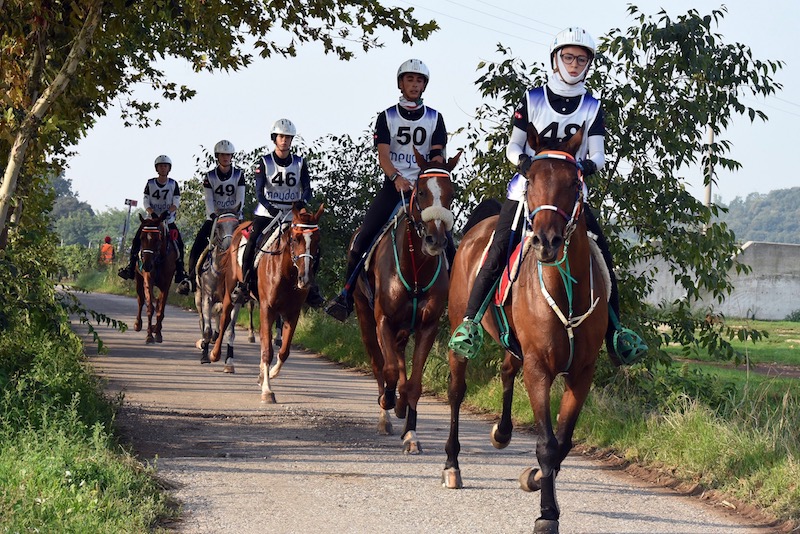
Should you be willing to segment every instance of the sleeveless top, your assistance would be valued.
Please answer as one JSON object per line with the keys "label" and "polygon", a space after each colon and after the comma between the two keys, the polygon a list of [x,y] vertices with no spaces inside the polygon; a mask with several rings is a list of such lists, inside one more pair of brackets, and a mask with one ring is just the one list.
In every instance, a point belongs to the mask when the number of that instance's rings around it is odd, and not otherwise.
{"label": "sleeveless top", "polygon": [[[290,209],[293,203],[303,200],[303,186],[301,182],[301,171],[303,163],[303,158],[295,154],[291,154],[291,163],[285,167],[278,164],[273,157],[273,152],[261,158],[265,172],[263,194],[272,206],[284,212]],[[259,203],[254,212],[256,216],[270,217],[268,209]]]}
{"label": "sleeveless top", "polygon": [[[171,205],[180,206],[180,193],[178,184],[173,178],[168,178],[167,182],[163,185],[159,183],[157,178],[152,178],[147,181],[144,191],[143,204],[144,209],[152,208],[157,216],[168,210]],[[164,223],[171,224],[175,222],[177,211],[170,213]]]}
{"label": "sleeveless top", "polygon": [[417,120],[406,119],[400,114],[397,104],[385,110],[386,118],[391,140],[389,147],[391,161],[402,175],[413,184],[417,179],[420,172],[414,153],[414,147],[426,158],[430,152],[432,135],[436,127],[439,115],[437,111],[426,106],[425,111],[421,118]]}
{"label": "sleeveless top", "polygon": [[[213,212],[231,210],[239,204],[239,215],[243,209],[245,184],[243,170],[232,165],[231,174],[229,177],[225,178],[219,176],[216,168],[206,173],[204,181],[204,187],[211,190],[212,196]],[[207,211],[212,207],[207,205]],[[208,217],[212,213],[207,213]]]}
{"label": "sleeveless top", "polygon": [[[582,95],[581,100],[575,111],[567,115],[559,113],[553,109],[547,98],[545,87],[537,87],[527,91],[525,96],[527,100],[528,120],[536,129],[541,137],[556,142],[561,142],[570,137],[585,125],[584,132],[588,132],[589,128],[595,120],[600,109],[600,102],[588,93]],[[526,178],[516,173],[509,184],[506,197],[511,200],[520,201],[524,199],[526,182]],[[577,153],[572,155],[581,160],[588,152],[588,135],[584,135]],[[525,144],[525,154],[533,157],[534,153],[530,146]]]}

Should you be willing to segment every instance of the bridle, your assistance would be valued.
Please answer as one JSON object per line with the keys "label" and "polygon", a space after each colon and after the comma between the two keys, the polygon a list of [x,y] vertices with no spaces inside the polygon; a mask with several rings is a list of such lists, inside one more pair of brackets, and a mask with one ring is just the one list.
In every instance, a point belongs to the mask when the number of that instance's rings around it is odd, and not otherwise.
{"label": "bridle", "polygon": [[[215,219],[212,234],[214,237],[214,247],[220,249],[219,252],[225,252],[229,247],[232,239],[236,224],[233,225],[231,231],[221,236],[217,236],[217,230],[220,224],[230,223],[231,222],[238,223],[239,219],[237,215],[233,213],[225,213],[220,215]],[[224,247],[221,245],[227,241],[228,245]]]}
{"label": "bridle", "polygon": [[583,200],[583,178],[581,166],[570,153],[559,151],[543,151],[531,158],[532,162],[549,159],[560,160],[571,164],[575,166],[577,170],[576,197],[571,214],[569,214],[558,206],[546,204],[538,206],[531,210],[527,217],[528,227],[532,229],[534,216],[541,211],[547,210],[556,212],[563,217],[567,222],[563,233],[565,253],[563,257],[566,257],[566,251],[569,241],[577,226],[578,220],[582,212]]}
{"label": "bridle", "polygon": [[[159,223],[155,225],[147,225],[142,227],[141,232],[143,234],[152,234],[158,237],[156,241],[159,250],[150,249],[143,246],[140,248],[139,255],[140,264],[144,266],[145,256],[147,253],[154,257],[153,264],[156,263],[155,259],[159,257],[165,245],[163,238],[163,223]],[[148,238],[147,243],[151,242]]]}
{"label": "bridle", "polygon": [[310,253],[308,245],[306,248],[306,252],[299,254],[295,254],[293,245],[300,242],[296,237],[296,234],[304,235],[310,235],[319,231],[319,227],[318,223],[311,224],[307,223],[296,223],[292,222],[289,234],[289,242],[292,262],[296,269],[300,272],[300,268],[297,263],[306,257],[313,267],[315,259],[314,254]]}
{"label": "bridle", "polygon": [[[409,206],[414,209],[406,210],[406,214],[414,227],[418,236],[422,238],[426,235],[425,224],[433,220],[438,220],[443,222],[448,232],[453,228],[454,218],[452,211],[442,206],[430,206],[423,209],[419,202],[418,190],[420,182],[433,178],[447,178],[449,182],[451,179],[451,173],[443,169],[432,168],[425,171],[421,172],[413,188],[409,202]],[[414,212],[419,213],[420,218],[418,219],[414,216]]]}

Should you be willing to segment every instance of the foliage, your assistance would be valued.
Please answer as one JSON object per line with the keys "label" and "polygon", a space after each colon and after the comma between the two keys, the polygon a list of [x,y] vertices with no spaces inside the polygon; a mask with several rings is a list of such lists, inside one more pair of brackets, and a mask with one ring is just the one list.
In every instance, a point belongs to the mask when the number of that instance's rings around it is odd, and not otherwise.
{"label": "foliage", "polygon": [[800,309],[796,310],[795,310],[788,315],[785,320],[787,321],[796,322],[800,322]]}
{"label": "foliage", "polygon": [[725,223],[736,235],[739,242],[754,241],[766,241],[776,243],[785,243],[800,244],[800,186],[787,189],[775,190],[765,194],[752,193],[744,199],[737,197],[727,206],[727,211],[718,213],[718,220]]}
{"label": "foliage", "polygon": [[376,1],[336,0],[293,0],[265,5],[253,0],[210,2],[203,0],[160,1],[96,0],[10,0],[1,3],[0,89],[3,95],[0,117],[0,161],[7,162],[0,190],[0,229],[5,227],[9,203],[14,197],[17,205],[30,194],[31,186],[63,167],[64,158],[92,124],[118,101],[127,124],[145,126],[160,121],[151,117],[159,109],[159,102],[129,100],[134,86],[149,85],[164,100],[188,100],[196,91],[168,79],[155,62],[157,58],[174,57],[187,60],[195,71],[239,70],[253,61],[252,49],[262,57],[295,55],[300,45],[318,43],[323,51],[348,61],[358,49],[366,51],[381,45],[375,33],[385,28],[399,33],[404,44],[427,38],[437,27],[435,22],[418,22],[410,8],[385,7]]}
{"label": "foliage", "polygon": [[[740,164],[726,156],[731,144],[718,136],[736,114],[744,114],[751,119],[767,119],[764,114],[741,103],[745,94],[768,95],[780,87],[771,77],[783,65],[779,62],[755,60],[745,44],[725,44],[712,28],[724,15],[724,9],[702,17],[695,9],[674,19],[662,11],[655,18],[642,14],[634,5],[627,8],[637,23],[625,32],[615,29],[599,40],[598,56],[586,85],[603,101],[607,122],[607,162],[604,170],[590,178],[590,204],[600,209],[615,260],[625,323],[642,330],[651,348],[670,340],[711,348],[723,358],[733,358],[734,352],[722,334],[691,311],[701,295],[720,302],[733,290],[727,273],[748,270],[733,260],[737,247],[735,237],[725,224],[711,221],[720,212],[716,206],[706,207],[686,191],[678,173],[686,167],[700,162],[709,149],[704,140],[706,124],[713,128],[719,140],[711,147],[714,168],[736,169]],[[507,144],[511,115],[525,89],[545,79],[541,65],[529,67],[512,55],[510,49],[497,45],[503,61],[480,64],[481,76],[476,82],[487,101],[476,112],[476,121],[467,128],[477,179],[466,192],[474,198],[501,196],[512,169],[500,149]],[[653,309],[644,303],[644,297],[653,290],[655,270],[647,261],[664,257],[676,284],[684,290],[688,297]],[[632,230],[641,240],[629,244],[619,237]],[[658,335],[657,325],[669,325],[673,338]],[[651,350],[650,360],[668,361],[665,353]],[[744,329],[734,334],[756,339],[759,333]]]}

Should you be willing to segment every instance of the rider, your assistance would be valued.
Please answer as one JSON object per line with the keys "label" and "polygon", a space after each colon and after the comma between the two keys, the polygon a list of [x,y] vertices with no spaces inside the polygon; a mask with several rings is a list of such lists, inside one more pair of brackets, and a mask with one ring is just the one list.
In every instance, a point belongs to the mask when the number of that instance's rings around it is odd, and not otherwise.
{"label": "rider", "polygon": [[[601,104],[585,88],[585,79],[595,55],[595,42],[585,30],[571,26],[557,34],[550,48],[551,73],[546,85],[527,90],[514,114],[512,134],[505,155],[519,169],[508,186],[507,198],[500,212],[492,242],[485,260],[478,273],[470,294],[463,322],[454,330],[449,344],[452,349],[468,358],[474,358],[480,348],[481,330],[479,313],[491,293],[506,264],[512,229],[519,237],[521,228],[511,228],[520,202],[524,201],[527,180],[525,175],[532,162],[533,150],[527,145],[527,126],[532,124],[548,144],[563,143],[584,125],[584,140],[575,156],[585,178],[594,174],[605,164],[604,143],[605,131],[604,114]],[[617,355],[617,360],[629,363],[648,349],[639,336],[619,325],[619,303],[616,279],[608,244],[593,213],[588,209],[584,211],[588,230],[598,236],[597,241],[611,276],[612,284],[609,304],[615,315],[615,320],[610,320],[606,339],[608,351]],[[619,339],[614,343],[615,332]]]}
{"label": "rider", "polygon": [[[231,295],[234,302],[244,302],[251,291],[256,291],[256,270],[253,265],[256,252],[258,238],[276,217],[280,222],[293,205],[304,205],[311,200],[312,193],[309,172],[304,158],[291,152],[292,143],[296,133],[296,126],[288,119],[282,118],[275,122],[270,132],[275,148],[273,152],[261,157],[255,175],[255,182],[258,204],[254,213],[253,228],[244,251],[242,261],[243,281],[238,282]],[[313,284],[310,288],[306,301],[310,306],[319,307],[324,303],[317,285]]]}
{"label": "rider", "polygon": [[237,167],[232,164],[232,158],[235,151],[234,145],[229,140],[221,140],[214,147],[217,166],[205,174],[203,185],[205,193],[206,219],[199,231],[192,246],[190,253],[189,277],[178,287],[178,292],[184,296],[196,290],[196,264],[209,242],[214,219],[218,210],[239,208],[238,216],[241,221],[245,196],[245,174],[243,169]]}
{"label": "rider", "polygon": [[[420,59],[409,59],[399,66],[396,77],[397,86],[401,93],[399,103],[381,112],[377,118],[374,137],[378,152],[379,164],[384,174],[383,185],[367,210],[364,220],[348,254],[348,260],[344,290],[326,305],[326,313],[343,322],[353,310],[352,292],[355,284],[353,279],[363,267],[362,258],[368,251],[373,241],[396,207],[401,200],[401,193],[412,190],[420,172],[414,153],[414,147],[430,161],[444,163],[447,134],[443,117],[439,112],[423,104],[422,95],[430,79],[429,69]],[[448,243],[448,255],[451,260],[454,247]]]}
{"label": "rider", "polygon": [[[176,262],[175,282],[179,284],[185,280],[187,276],[184,269],[184,259],[185,247],[180,233],[175,223],[178,209],[180,205],[180,191],[177,181],[168,176],[173,164],[167,155],[159,155],[155,160],[154,165],[158,176],[147,181],[144,191],[143,200],[143,206],[149,217],[158,216],[165,212],[169,213],[165,221],[171,234],[178,247],[178,258]],[[135,235],[131,246],[129,264],[119,270],[118,275],[124,279],[133,279],[135,275],[135,264],[141,245],[141,226]]]}

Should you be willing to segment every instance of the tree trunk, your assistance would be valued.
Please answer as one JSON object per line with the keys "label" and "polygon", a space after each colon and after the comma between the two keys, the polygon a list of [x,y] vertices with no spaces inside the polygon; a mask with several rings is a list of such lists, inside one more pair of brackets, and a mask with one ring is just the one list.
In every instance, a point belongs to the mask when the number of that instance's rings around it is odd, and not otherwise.
{"label": "tree trunk", "polygon": [[[101,18],[103,0],[96,0],[90,7],[84,22],[60,71],[53,81],[34,103],[17,132],[10,152],[10,156],[0,186],[0,236],[5,233],[8,216],[9,208],[17,188],[17,183],[29,142],[35,134],[42,119],[50,109],[54,101],[62,95],[72,78],[87,49]],[[0,249],[5,249],[6,243],[0,241]]]}

